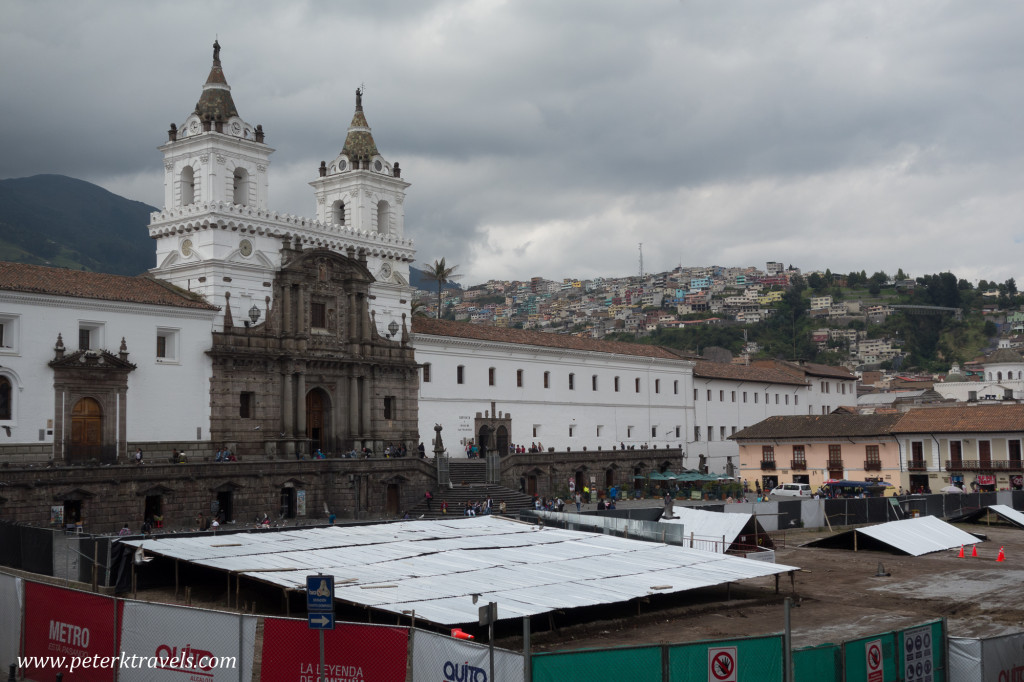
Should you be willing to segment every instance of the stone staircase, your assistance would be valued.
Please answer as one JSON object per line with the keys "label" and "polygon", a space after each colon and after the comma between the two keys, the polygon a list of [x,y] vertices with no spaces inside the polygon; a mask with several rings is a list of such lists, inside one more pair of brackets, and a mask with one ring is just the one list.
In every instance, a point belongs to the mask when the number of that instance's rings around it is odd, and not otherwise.
{"label": "stone staircase", "polygon": [[428,512],[426,500],[422,499],[408,511],[411,518],[437,519],[446,518],[441,512],[441,501],[448,501],[448,517],[460,517],[464,515],[466,501],[483,503],[487,498],[491,498],[494,513],[498,513],[500,502],[505,501],[508,512],[533,508],[533,497],[499,485],[486,484],[486,467],[483,459],[469,459],[467,460],[450,460],[449,465],[451,487],[438,487],[430,490],[433,495],[432,509]]}

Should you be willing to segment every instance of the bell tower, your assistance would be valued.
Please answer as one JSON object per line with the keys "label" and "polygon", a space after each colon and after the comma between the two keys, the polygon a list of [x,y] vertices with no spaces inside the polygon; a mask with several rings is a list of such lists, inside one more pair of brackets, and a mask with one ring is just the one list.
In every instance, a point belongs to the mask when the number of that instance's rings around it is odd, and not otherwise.
{"label": "bell tower", "polygon": [[402,179],[399,163],[390,163],[379,152],[363,110],[363,91],[358,88],[355,93],[355,110],[341,151],[333,160],[321,162],[318,178],[311,182],[317,202],[317,220],[327,226],[365,234],[369,242],[365,252],[368,267],[376,280],[371,289],[380,334],[387,337],[392,320],[400,324],[402,313],[409,314],[412,289],[409,285],[409,265],[413,256],[404,235],[404,207],[405,191],[411,184]]}
{"label": "bell tower", "polygon": [[239,116],[221,65],[219,43],[215,41],[213,48],[213,63],[196,107],[180,127],[172,123],[168,133],[168,142],[159,149],[164,153],[165,169],[165,209],[217,202],[265,209],[268,201],[267,171],[271,149],[265,145],[262,127],[249,124]]}

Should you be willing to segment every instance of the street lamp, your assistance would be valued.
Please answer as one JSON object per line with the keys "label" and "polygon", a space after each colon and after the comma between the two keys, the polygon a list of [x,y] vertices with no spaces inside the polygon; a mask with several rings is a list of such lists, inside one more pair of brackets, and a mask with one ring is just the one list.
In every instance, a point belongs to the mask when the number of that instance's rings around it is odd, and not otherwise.
{"label": "street lamp", "polygon": [[399,330],[399,326],[395,320],[392,320],[389,324],[387,328],[389,332],[389,338],[394,338],[397,334]]}
{"label": "street lamp", "polygon": [[261,312],[258,307],[254,304],[248,312],[248,316],[254,326],[261,316]]}

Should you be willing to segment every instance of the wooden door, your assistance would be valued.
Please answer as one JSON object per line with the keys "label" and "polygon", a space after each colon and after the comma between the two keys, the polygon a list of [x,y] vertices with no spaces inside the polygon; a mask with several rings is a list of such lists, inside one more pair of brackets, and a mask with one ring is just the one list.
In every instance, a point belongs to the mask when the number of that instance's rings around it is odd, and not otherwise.
{"label": "wooden door", "polygon": [[68,455],[70,461],[85,461],[91,459],[100,459],[102,447],[102,428],[103,424],[102,413],[99,403],[91,398],[82,398],[75,405],[72,410],[70,449]]}
{"label": "wooden door", "polygon": [[306,397],[306,435],[310,444],[311,452],[324,448],[324,417],[325,407],[322,393],[318,390],[313,390],[308,393]]}

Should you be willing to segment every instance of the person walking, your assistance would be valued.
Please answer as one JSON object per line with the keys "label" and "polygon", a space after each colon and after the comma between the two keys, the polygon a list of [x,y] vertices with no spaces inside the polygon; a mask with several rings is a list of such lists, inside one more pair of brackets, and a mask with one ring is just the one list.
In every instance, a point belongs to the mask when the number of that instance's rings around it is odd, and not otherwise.
{"label": "person walking", "polygon": [[428,489],[424,494],[427,506],[428,512],[432,512],[432,503],[433,497],[430,491]]}

